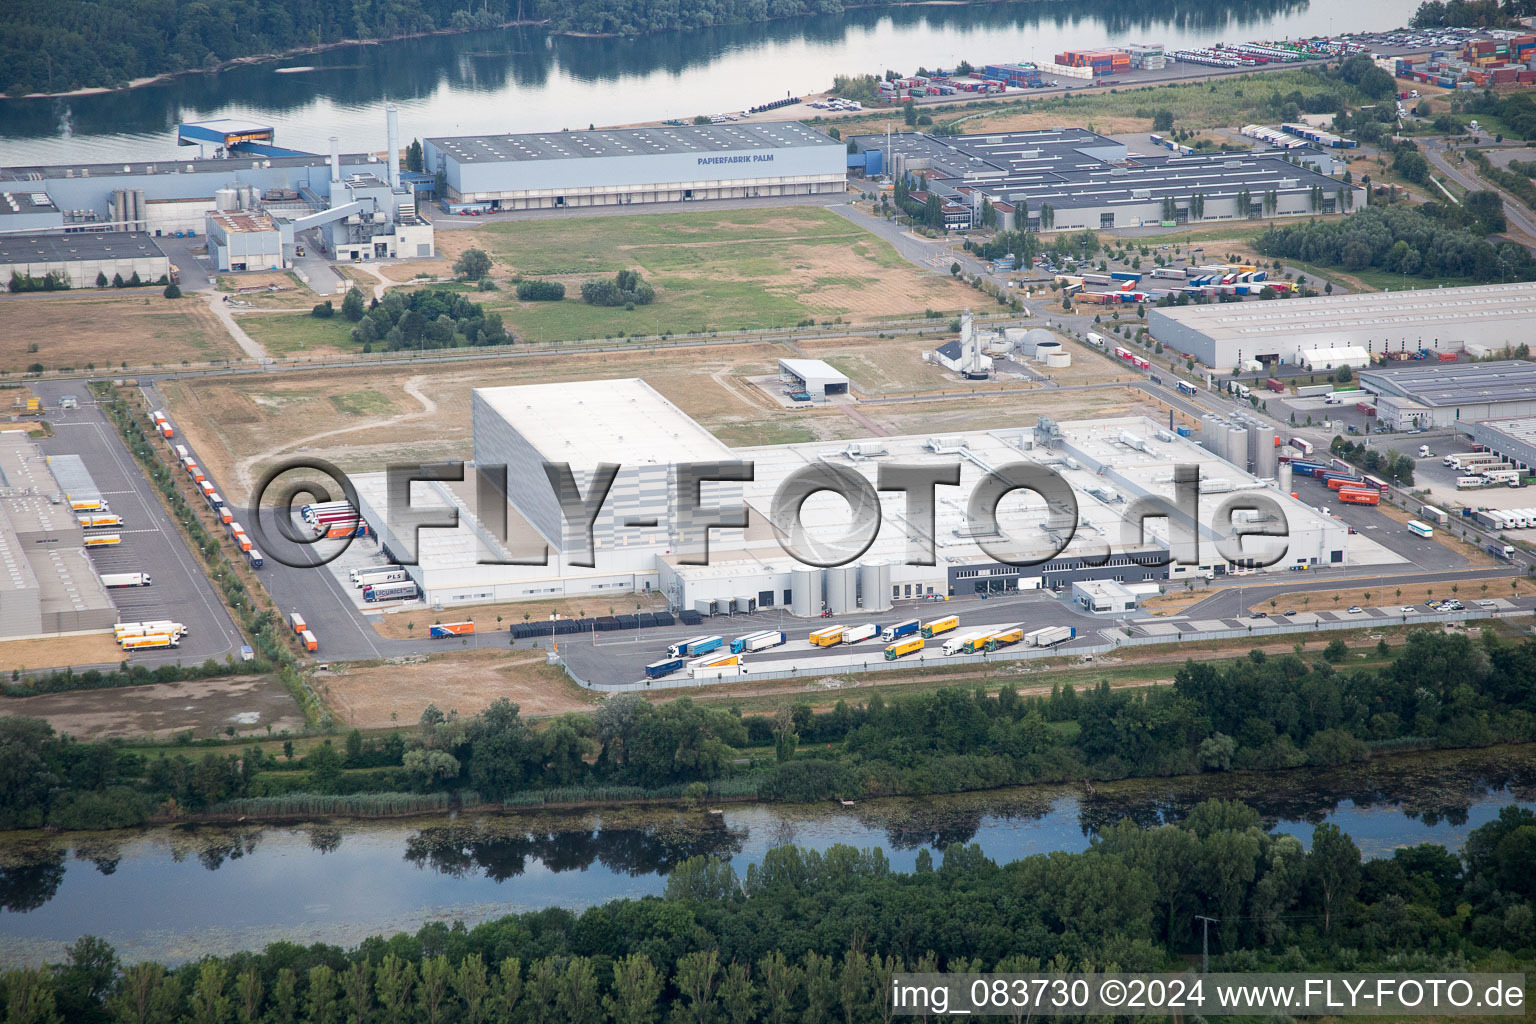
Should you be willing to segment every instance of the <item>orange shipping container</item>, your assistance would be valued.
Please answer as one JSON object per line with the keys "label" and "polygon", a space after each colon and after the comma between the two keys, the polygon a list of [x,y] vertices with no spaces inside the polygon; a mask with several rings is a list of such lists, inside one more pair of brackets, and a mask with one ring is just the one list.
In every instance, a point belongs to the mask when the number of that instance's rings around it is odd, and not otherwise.
{"label": "orange shipping container", "polygon": [[291,625],[295,634],[301,634],[308,628],[304,618],[299,613],[292,613],[290,616]]}
{"label": "orange shipping container", "polygon": [[312,652],[316,651],[318,646],[317,639],[312,631],[306,630],[300,634],[306,650]]}

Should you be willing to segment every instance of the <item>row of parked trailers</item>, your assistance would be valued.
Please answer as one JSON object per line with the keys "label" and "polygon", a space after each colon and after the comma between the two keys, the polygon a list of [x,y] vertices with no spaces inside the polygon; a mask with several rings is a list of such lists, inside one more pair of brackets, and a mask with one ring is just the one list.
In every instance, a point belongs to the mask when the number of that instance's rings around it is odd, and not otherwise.
{"label": "row of parked trailers", "polygon": [[1474,512],[1473,517],[1478,523],[1490,529],[1500,530],[1536,528],[1536,508],[1523,508],[1521,509],[1481,509]]}
{"label": "row of parked trailers", "polygon": [[[776,629],[743,635],[728,643],[719,635],[698,636],[670,646],[667,657],[644,667],[647,679],[658,679],[687,668],[694,678],[722,678],[746,673],[743,655],[784,645],[787,634]],[[809,632],[807,642],[816,647],[856,644],[873,638],[885,643],[883,658],[889,662],[925,650],[928,641],[959,628],[959,617],[951,615],[926,622],[913,618],[882,627],[875,623],[827,627]],[[1017,644],[1036,647],[1051,647],[1075,638],[1077,629],[1071,626],[1049,626],[1027,632],[1021,623],[1003,626],[995,626],[945,640],[940,648],[945,656],[990,652]]]}

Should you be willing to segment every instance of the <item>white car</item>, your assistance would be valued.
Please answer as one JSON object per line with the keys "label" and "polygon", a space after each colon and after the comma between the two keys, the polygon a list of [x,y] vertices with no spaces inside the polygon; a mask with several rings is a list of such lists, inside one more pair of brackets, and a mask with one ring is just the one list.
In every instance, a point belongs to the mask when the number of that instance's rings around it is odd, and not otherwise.
{"label": "white car", "polygon": [[1417,608],[1413,606],[1402,606],[1399,611],[1403,614],[1417,614]]}
{"label": "white car", "polygon": [[1352,614],[1360,614],[1364,612],[1363,608],[1357,605],[1352,605],[1347,609],[1347,613]]}

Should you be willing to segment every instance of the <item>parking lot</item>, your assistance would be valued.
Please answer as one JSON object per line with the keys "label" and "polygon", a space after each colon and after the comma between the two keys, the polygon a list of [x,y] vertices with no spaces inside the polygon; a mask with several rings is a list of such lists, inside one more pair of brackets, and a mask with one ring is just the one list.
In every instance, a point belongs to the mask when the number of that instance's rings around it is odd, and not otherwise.
{"label": "parking lot", "polygon": [[[80,382],[35,382],[31,387],[45,402],[56,436],[39,442],[44,454],[78,454],[113,512],[124,519],[120,545],[89,549],[97,573],[144,572],[153,577],[152,587],[114,588],[108,592],[119,611],[119,621],[174,620],[188,627],[179,648],[132,653],[131,663],[152,666],[179,663],[189,664],[236,654],[243,641],[195,555],[187,548],[179,530],[111,425]],[[68,411],[57,408],[61,394],[74,394],[80,397],[80,408]]]}
{"label": "parking lot", "polygon": [[668,645],[694,636],[719,634],[727,640],[760,630],[779,629],[785,631],[787,643],[749,658],[749,665],[759,665],[763,671],[787,669],[791,662],[809,675],[856,671],[866,663],[883,662],[885,643],[876,638],[853,645],[814,647],[807,639],[811,632],[832,626],[873,622],[885,626],[911,618],[926,621],[956,614],[961,620],[957,629],[930,640],[924,652],[905,659],[915,665],[965,662],[961,656],[946,658],[940,653],[943,642],[981,627],[1021,623],[1028,629],[1067,624],[1077,628],[1078,639],[1055,648],[1066,655],[1075,644],[1103,642],[1097,630],[1115,624],[1111,617],[1086,614],[1049,590],[1020,592],[991,598],[967,597],[945,601],[899,602],[891,611],[810,619],[794,617],[782,609],[762,610],[752,614],[709,617],[697,626],[683,625],[617,632],[566,635],[532,642],[547,649],[557,640],[561,657],[579,679],[600,685],[632,682],[644,678],[644,666],[666,658]]}

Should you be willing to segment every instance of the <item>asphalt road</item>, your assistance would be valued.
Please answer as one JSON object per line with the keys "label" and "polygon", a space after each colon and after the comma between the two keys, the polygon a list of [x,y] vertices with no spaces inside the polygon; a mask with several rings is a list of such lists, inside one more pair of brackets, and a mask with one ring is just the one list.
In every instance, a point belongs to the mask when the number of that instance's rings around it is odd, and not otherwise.
{"label": "asphalt road", "polygon": [[1423,147],[1426,156],[1435,169],[1457,183],[1470,190],[1487,190],[1496,192],[1503,200],[1505,216],[1508,222],[1508,235],[1529,247],[1536,246],[1536,219],[1520,201],[1502,189],[1478,175],[1470,164],[1457,164],[1448,159],[1446,153],[1448,145],[1444,139],[1425,140]]}
{"label": "asphalt road", "polygon": [[[48,419],[54,425],[56,436],[39,442],[45,454],[78,454],[114,513],[124,517],[121,545],[92,549],[90,555],[99,572],[148,572],[155,582],[148,588],[114,588],[108,592],[120,613],[119,622],[166,619],[182,622],[189,628],[178,649],[133,653],[131,663],[153,666],[180,662],[190,664],[237,653],[244,641],[206,575],[200,559],[187,546],[178,527],[164,509],[154,489],[88,391],[67,382],[39,381],[30,386],[49,408]],[[76,394],[81,402],[79,410],[58,410],[57,401],[60,394]]]}

